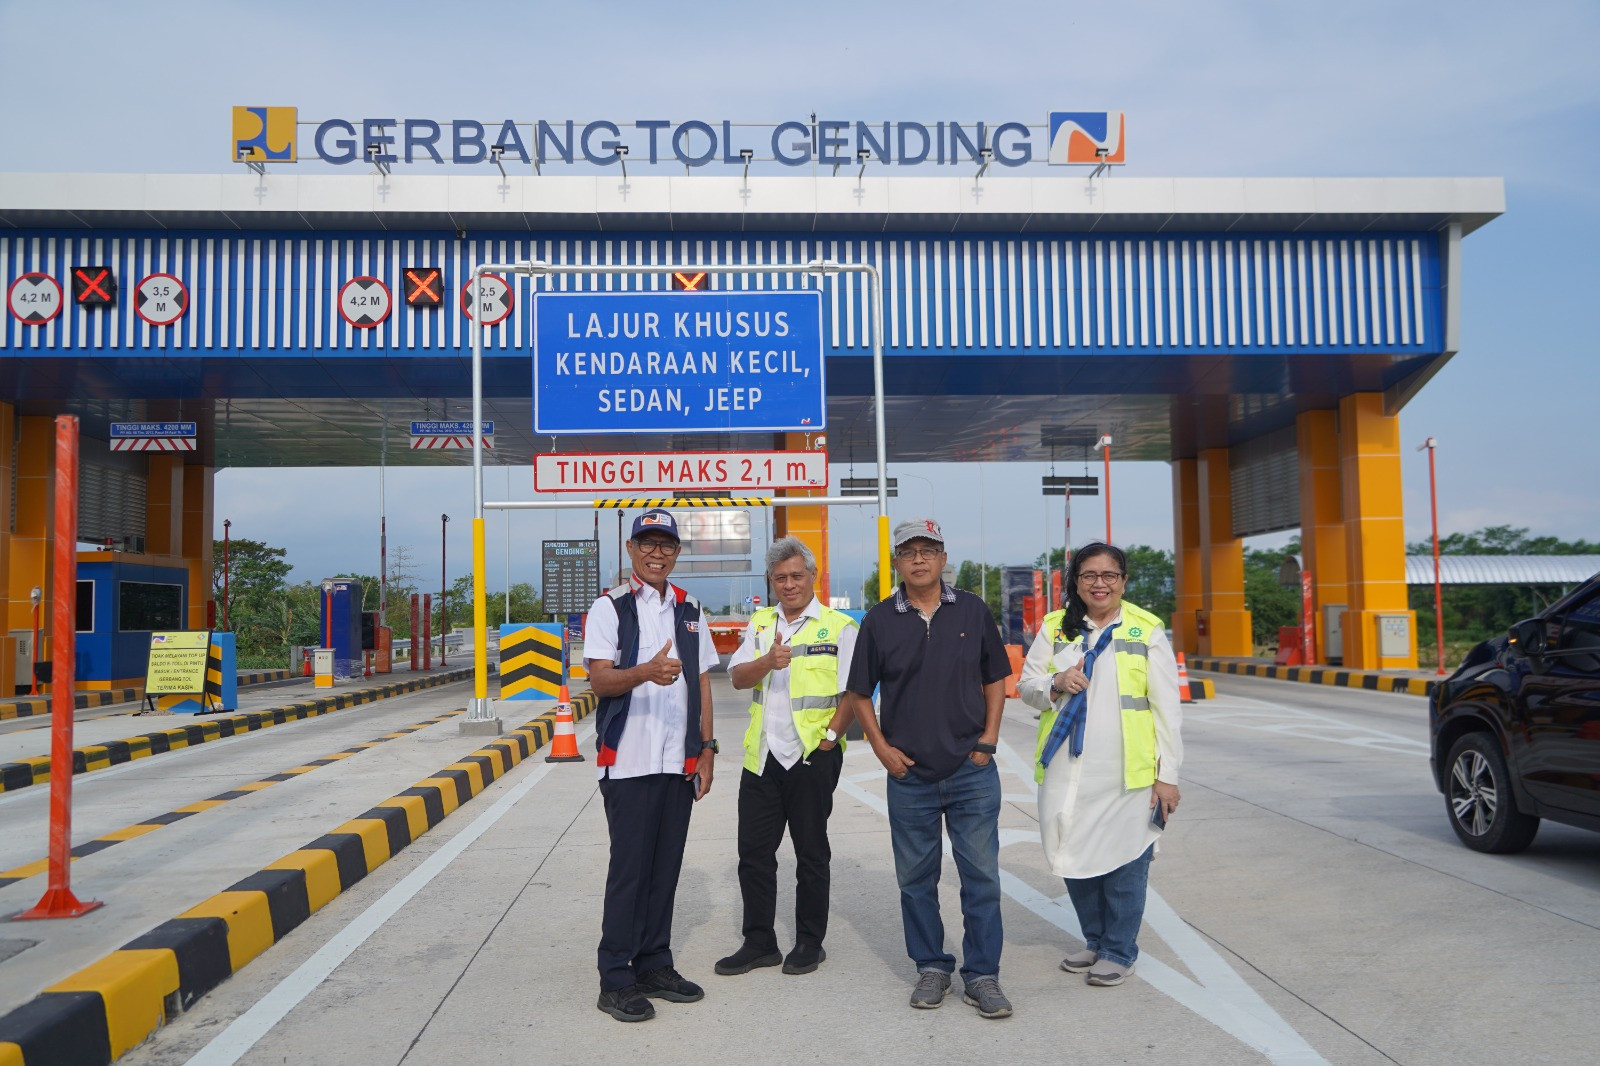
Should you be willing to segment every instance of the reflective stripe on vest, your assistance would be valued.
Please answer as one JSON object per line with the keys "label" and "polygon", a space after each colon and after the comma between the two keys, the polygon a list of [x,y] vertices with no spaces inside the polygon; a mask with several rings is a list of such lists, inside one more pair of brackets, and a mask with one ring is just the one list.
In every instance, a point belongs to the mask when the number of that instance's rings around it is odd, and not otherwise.
{"label": "reflective stripe on vest", "polygon": [[[1125,601],[1122,605],[1122,622],[1112,639],[1111,649],[1116,667],[1122,728],[1124,760],[1124,788],[1131,790],[1152,785],[1156,779],[1157,759],[1154,720],[1148,696],[1148,667],[1149,645],[1146,634],[1164,628],[1161,619]],[[1053,650],[1046,667],[1050,677],[1059,671],[1058,662],[1065,650],[1083,642],[1083,635],[1067,642],[1059,630],[1066,611],[1054,611],[1041,620],[1041,631],[1052,635]],[[1035,781],[1043,782],[1045,768],[1038,760],[1057,715],[1056,709],[1043,711],[1040,718],[1035,757]]]}
{"label": "reflective stripe on vest", "polygon": [[[790,640],[792,656],[789,668],[789,710],[801,743],[802,757],[809,755],[819,744],[839,704],[839,696],[845,682],[839,675],[837,648],[839,637],[846,626],[856,626],[852,618],[819,603],[819,616],[808,619]],[[749,710],[751,718],[744,739],[744,768],[758,774],[763,770],[760,757],[764,736],[764,711],[765,681],[764,677],[753,689]],[[764,630],[776,632],[778,607],[762,608],[752,615],[751,622],[758,634]]]}

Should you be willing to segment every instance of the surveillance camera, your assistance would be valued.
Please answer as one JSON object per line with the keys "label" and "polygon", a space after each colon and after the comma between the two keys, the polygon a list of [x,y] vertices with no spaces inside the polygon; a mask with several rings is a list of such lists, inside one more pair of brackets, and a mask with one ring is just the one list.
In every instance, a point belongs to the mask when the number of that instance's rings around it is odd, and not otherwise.
{"label": "surveillance camera", "polygon": [[463,229],[456,229],[456,238],[463,240],[467,238],[467,231]]}

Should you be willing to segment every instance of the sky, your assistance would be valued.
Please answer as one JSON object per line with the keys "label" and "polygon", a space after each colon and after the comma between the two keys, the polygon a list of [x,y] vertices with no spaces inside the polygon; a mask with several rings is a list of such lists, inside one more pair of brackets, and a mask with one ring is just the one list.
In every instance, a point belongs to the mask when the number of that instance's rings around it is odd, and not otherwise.
{"label": "sky", "polygon": [[[814,112],[851,118],[1041,120],[1047,110],[1117,108],[1129,116],[1129,176],[1498,176],[1506,180],[1507,214],[1466,238],[1462,350],[1401,413],[1407,540],[1425,540],[1429,530],[1427,461],[1414,446],[1437,437],[1439,520],[1443,533],[1509,524],[1568,539],[1600,537],[1598,345],[1591,324],[1600,237],[1600,79],[1593,75],[1600,6],[1586,0],[1525,3],[1368,1],[1327,4],[1129,0],[1120,4],[907,2],[778,4],[506,3],[464,9],[420,3],[55,0],[49,4],[0,0],[0,100],[0,171],[219,172],[233,103],[295,104],[304,116],[635,118],[646,114],[767,123]],[[221,470],[216,479],[216,526],[288,549],[296,580],[378,569],[379,473],[375,470]],[[904,466],[893,517],[930,513],[942,520],[952,558],[1023,564],[1062,540],[1062,501],[1038,495],[1046,465]],[[424,585],[439,578],[440,513],[449,513],[447,563],[451,580],[470,571],[471,473],[454,468],[387,472],[389,558],[405,550]],[[1166,463],[1113,464],[1113,531],[1116,541],[1172,547],[1171,488]],[[591,515],[513,515],[509,568],[504,515],[487,520],[488,588],[538,579],[538,539],[585,534]],[[872,557],[870,514],[837,508],[832,515],[834,589],[858,589]],[[1074,541],[1105,534],[1103,507],[1091,497],[1074,508]],[[490,468],[488,498],[500,497],[506,471]],[[1293,533],[1252,539],[1251,546],[1279,546]],[[319,522],[307,523],[305,501],[315,499]],[[723,589],[695,589],[714,604]]]}

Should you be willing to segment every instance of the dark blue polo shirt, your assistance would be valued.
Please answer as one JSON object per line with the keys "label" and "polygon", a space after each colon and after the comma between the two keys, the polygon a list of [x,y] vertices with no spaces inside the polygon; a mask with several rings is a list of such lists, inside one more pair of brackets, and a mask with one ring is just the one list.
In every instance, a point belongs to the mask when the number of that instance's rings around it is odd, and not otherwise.
{"label": "dark blue polo shirt", "polygon": [[982,686],[1007,678],[1012,670],[1001,635],[986,604],[977,595],[941,584],[941,603],[927,624],[909,601],[902,583],[891,598],[873,607],[863,619],[848,682],[849,691],[866,696],[882,685],[877,718],[887,742],[915,761],[910,771],[925,780],[939,781],[958,770],[985,729],[986,711]]}

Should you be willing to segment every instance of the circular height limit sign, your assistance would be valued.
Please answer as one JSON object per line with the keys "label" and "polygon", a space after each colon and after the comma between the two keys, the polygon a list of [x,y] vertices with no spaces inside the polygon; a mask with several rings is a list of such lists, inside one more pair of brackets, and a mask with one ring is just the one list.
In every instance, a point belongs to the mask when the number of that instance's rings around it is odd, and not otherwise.
{"label": "circular height limit sign", "polygon": [[184,283],[170,274],[158,273],[149,275],[139,281],[136,287],[135,311],[142,320],[154,326],[169,326],[185,314],[190,298]]}
{"label": "circular height limit sign", "polygon": [[346,322],[357,328],[373,328],[385,320],[391,311],[392,301],[389,289],[380,279],[369,276],[358,276],[350,280],[341,288],[339,296],[339,312]]}
{"label": "circular height limit sign", "polygon": [[41,327],[53,320],[60,312],[63,302],[62,288],[55,278],[45,273],[31,272],[18,276],[8,290],[8,307],[11,314],[23,324]]}
{"label": "circular height limit sign", "polygon": [[497,325],[510,316],[515,300],[510,285],[503,277],[493,274],[481,275],[481,314],[475,313],[471,305],[473,284],[470,280],[462,287],[460,301],[463,312],[467,317],[480,320],[484,326]]}

